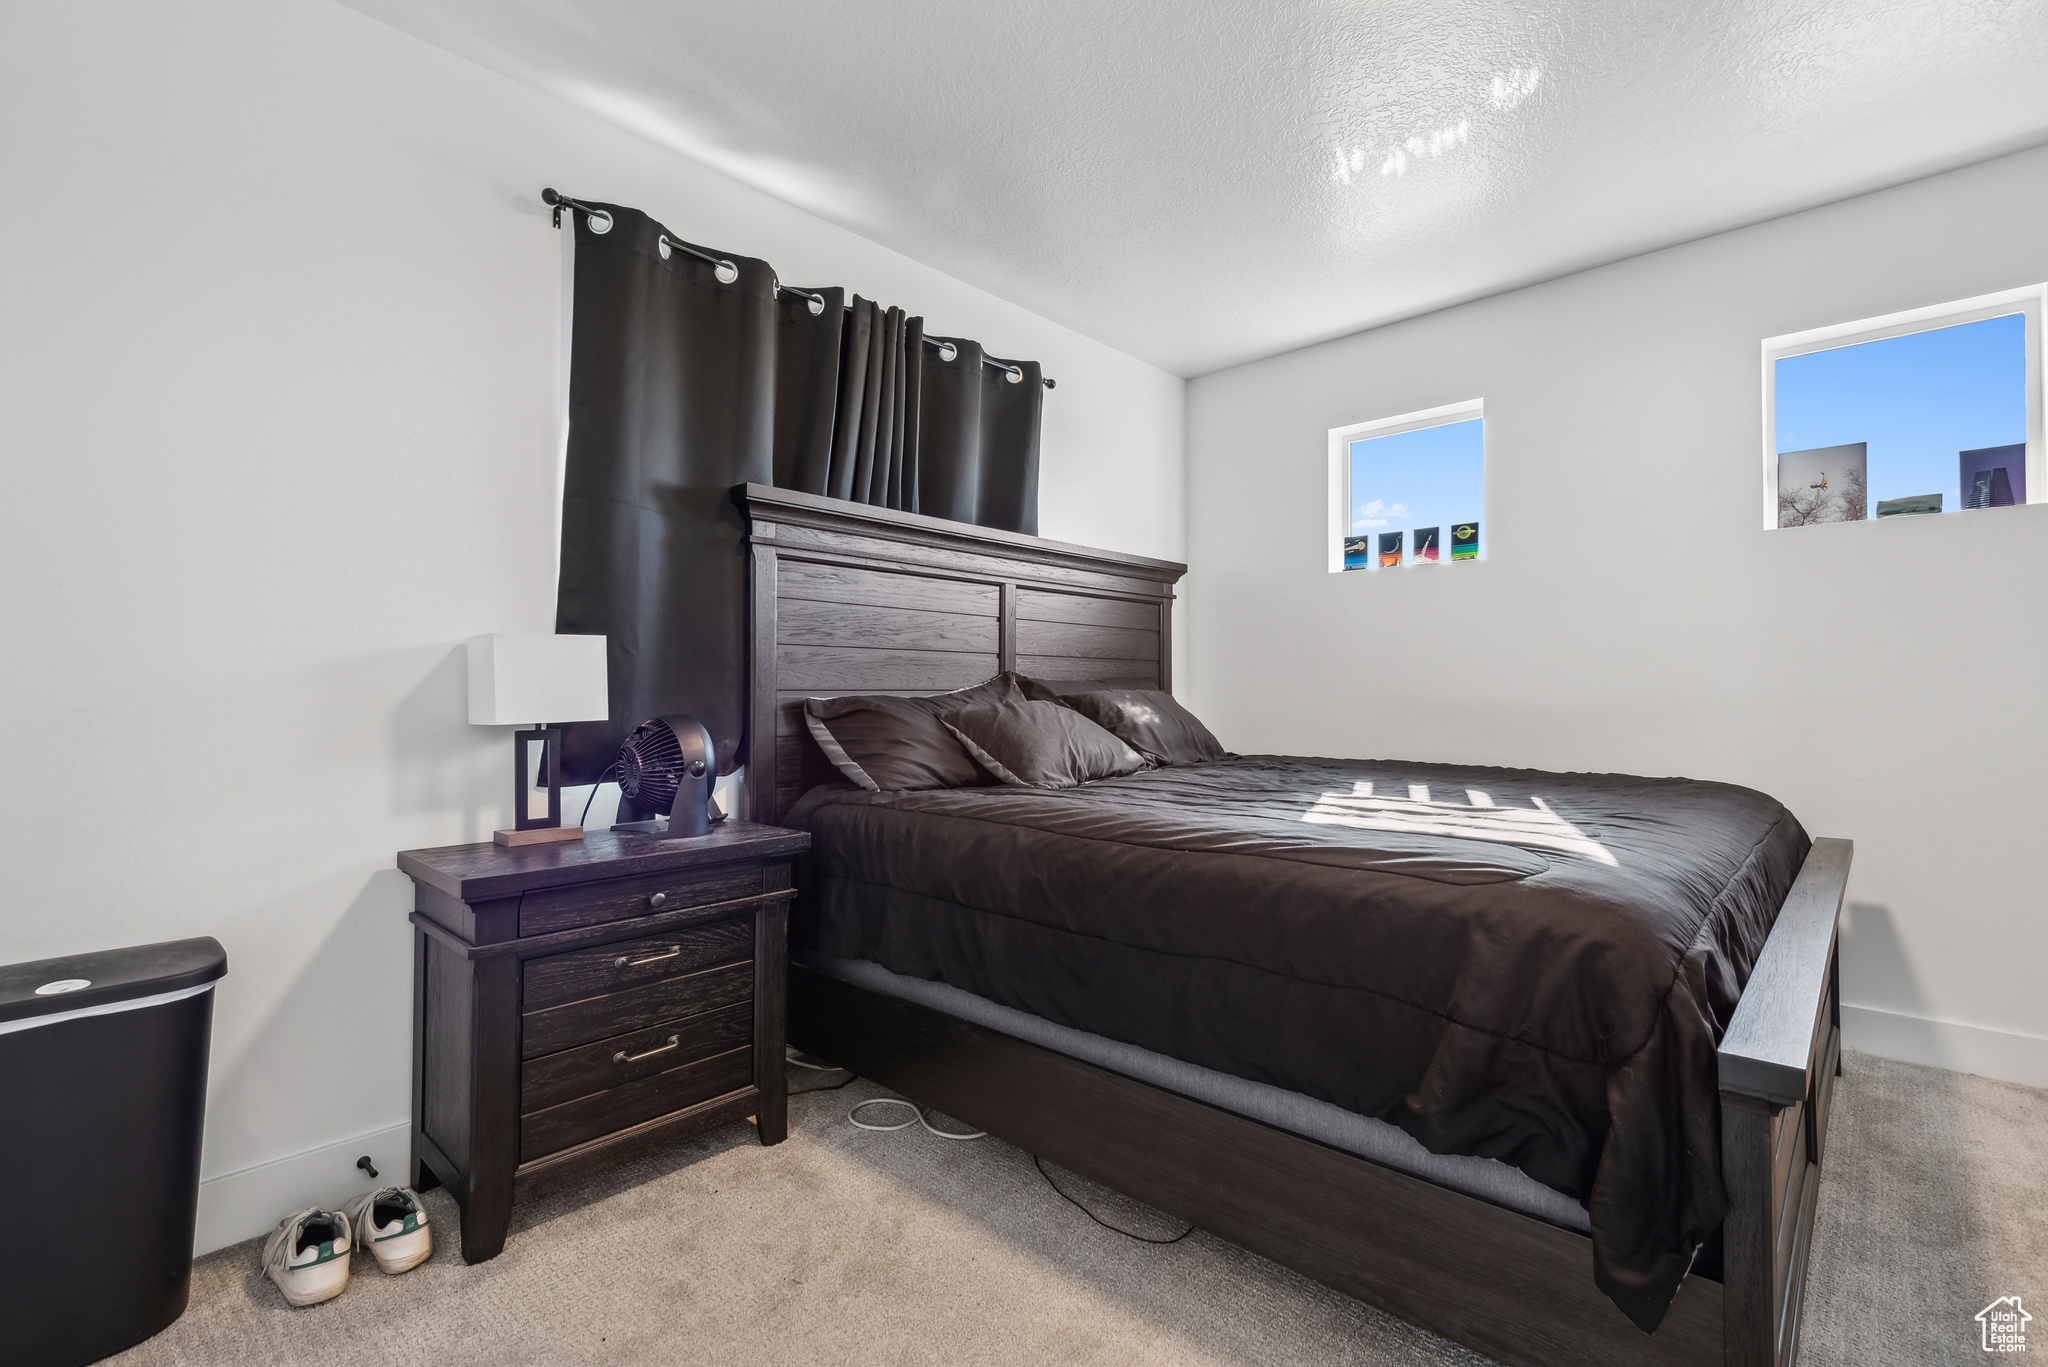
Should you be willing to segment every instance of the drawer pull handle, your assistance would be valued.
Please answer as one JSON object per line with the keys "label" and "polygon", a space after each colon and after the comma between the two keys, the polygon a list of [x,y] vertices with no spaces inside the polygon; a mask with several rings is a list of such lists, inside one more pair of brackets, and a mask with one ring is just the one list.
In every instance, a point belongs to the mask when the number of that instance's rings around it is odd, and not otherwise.
{"label": "drawer pull handle", "polygon": [[620,956],[615,961],[615,967],[621,969],[638,966],[661,961],[679,956],[681,952],[680,944],[663,952],[636,959],[626,956]]}
{"label": "drawer pull handle", "polygon": [[668,899],[666,892],[656,892],[648,898],[648,906],[653,909],[658,909],[665,905]]}
{"label": "drawer pull handle", "polygon": [[615,1064],[635,1062],[670,1051],[679,1047],[679,1035],[670,1035],[664,1045],[636,1054],[628,1054],[622,1050],[615,1053],[612,1060]]}

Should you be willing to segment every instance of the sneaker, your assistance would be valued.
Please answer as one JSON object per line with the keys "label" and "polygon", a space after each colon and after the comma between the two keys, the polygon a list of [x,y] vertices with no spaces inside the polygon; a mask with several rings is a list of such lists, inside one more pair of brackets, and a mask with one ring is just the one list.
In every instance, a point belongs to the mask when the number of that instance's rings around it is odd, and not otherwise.
{"label": "sneaker", "polygon": [[285,1218],[264,1244],[264,1269],[292,1306],[307,1306],[336,1297],[349,1285],[351,1244],[348,1218],[340,1213],[313,1207]]}
{"label": "sneaker", "polygon": [[432,1251],[432,1239],[427,1216],[415,1191],[394,1185],[354,1198],[345,1208],[350,1230],[355,1234],[357,1243],[370,1251],[385,1274],[403,1274],[428,1259]]}

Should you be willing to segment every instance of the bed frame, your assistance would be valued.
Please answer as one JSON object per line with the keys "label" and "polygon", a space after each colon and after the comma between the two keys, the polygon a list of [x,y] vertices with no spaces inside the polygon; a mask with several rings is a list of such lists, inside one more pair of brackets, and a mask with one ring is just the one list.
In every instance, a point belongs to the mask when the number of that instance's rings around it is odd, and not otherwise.
{"label": "bed frame", "polygon": [[[1718,1275],[1696,1266],[1655,1334],[1642,1334],[1594,1285],[1588,1237],[929,1009],[795,968],[790,977],[789,1040],[925,1104],[1514,1367],[1790,1367],[1796,1357],[1801,1302],[1833,1085],[1840,1070],[1836,929],[1852,852],[1848,840],[1818,839],[1790,891],[1719,1050],[1724,1182],[1729,1196]],[[752,820],[776,824],[809,785],[832,775],[801,723],[802,698],[853,692],[927,693],[966,686],[1013,667],[1039,678],[1170,690],[1172,591],[1185,566],[749,484],[733,492],[749,521],[753,615],[748,803]]]}

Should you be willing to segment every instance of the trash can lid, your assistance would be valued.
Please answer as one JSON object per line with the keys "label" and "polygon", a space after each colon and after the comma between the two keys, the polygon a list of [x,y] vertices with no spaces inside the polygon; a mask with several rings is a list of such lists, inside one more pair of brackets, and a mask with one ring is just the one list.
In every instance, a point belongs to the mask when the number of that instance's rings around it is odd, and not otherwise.
{"label": "trash can lid", "polygon": [[0,1023],[153,996],[206,985],[226,974],[225,949],[212,937],[194,938],[0,966]]}

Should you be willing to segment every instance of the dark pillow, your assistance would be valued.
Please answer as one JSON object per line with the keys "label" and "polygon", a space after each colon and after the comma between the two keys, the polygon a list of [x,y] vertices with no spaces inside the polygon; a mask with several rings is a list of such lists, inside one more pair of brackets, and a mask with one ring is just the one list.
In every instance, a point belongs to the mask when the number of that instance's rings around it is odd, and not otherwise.
{"label": "dark pillow", "polygon": [[806,726],[830,762],[851,781],[868,790],[908,790],[988,785],[991,775],[979,768],[954,735],[939,719],[940,714],[979,704],[1024,700],[1015,675],[1006,673],[974,686],[949,693],[923,696],[857,695],[805,700]]}
{"label": "dark pillow", "polygon": [[1051,789],[1069,788],[1088,781],[1137,773],[1150,766],[1135,750],[1081,714],[1052,702],[1020,700],[967,708],[945,714],[943,720],[978,763],[1007,785]]}
{"label": "dark pillow", "polygon": [[1047,680],[1020,675],[1016,678],[1027,699],[1059,702],[1069,695],[1078,693],[1102,691],[1108,686],[1100,680]]}
{"label": "dark pillow", "polygon": [[1060,702],[1118,737],[1154,764],[1168,766],[1199,764],[1224,757],[1226,752],[1213,734],[1169,693],[1149,690],[1113,689],[1062,695]]}

